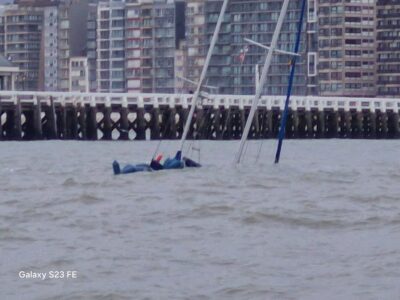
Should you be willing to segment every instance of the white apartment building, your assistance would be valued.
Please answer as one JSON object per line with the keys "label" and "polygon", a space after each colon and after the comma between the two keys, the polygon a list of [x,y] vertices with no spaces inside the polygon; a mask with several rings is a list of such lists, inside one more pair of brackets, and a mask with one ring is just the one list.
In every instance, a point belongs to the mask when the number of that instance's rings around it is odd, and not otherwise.
{"label": "white apartment building", "polygon": [[126,88],[125,75],[125,2],[115,2],[111,1],[109,2],[100,2],[97,11],[97,87],[99,92],[125,92]]}
{"label": "white apartment building", "polygon": [[44,23],[43,34],[44,68],[44,90],[49,91],[58,91],[58,11],[57,7],[44,7]]}

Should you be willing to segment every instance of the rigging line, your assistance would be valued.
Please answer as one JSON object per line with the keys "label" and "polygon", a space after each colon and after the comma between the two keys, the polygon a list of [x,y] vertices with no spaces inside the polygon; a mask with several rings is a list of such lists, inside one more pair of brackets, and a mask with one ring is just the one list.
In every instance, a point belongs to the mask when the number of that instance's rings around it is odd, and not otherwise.
{"label": "rigging line", "polygon": [[[291,59],[291,68],[287,93],[284,110],[283,113],[283,117],[281,121],[281,126],[279,131],[278,140],[279,138],[275,159],[275,164],[279,163],[282,146],[286,131],[286,126],[288,115],[289,103],[293,84],[296,65],[297,56],[293,56]],[[303,0],[302,5],[300,19],[298,25],[298,30],[296,40],[295,49],[294,53],[299,53],[301,35],[306,4],[307,0]]]}
{"label": "rigging line", "polygon": [[[164,115],[161,116],[163,116],[164,130],[161,132],[162,136],[161,136],[155,151],[154,152],[153,157],[152,155],[152,160],[154,160],[160,148],[164,138],[165,138],[166,133],[168,129],[167,122],[165,122]],[[157,117],[156,121],[159,122],[159,120]],[[169,118],[171,117],[170,115]]]}
{"label": "rigging line", "polygon": [[198,129],[196,128],[193,132],[193,138],[190,143],[189,150],[187,156],[190,157],[196,152],[198,153],[198,160],[200,164],[200,155],[201,143],[199,139],[197,139],[197,138],[199,134],[199,129]]}
{"label": "rigging line", "polygon": [[201,141],[197,139],[193,144],[192,147],[192,153],[195,152],[199,153],[198,154],[198,160],[200,164],[201,157],[200,152],[201,154]]}
{"label": "rigging line", "polygon": [[196,152],[198,156],[198,161],[200,164],[200,158],[201,158],[200,154],[201,150],[201,144],[199,140],[193,140],[190,146],[190,153],[188,150],[188,157],[191,157]]}
{"label": "rigging line", "polygon": [[243,154],[243,162],[246,156],[247,151],[249,146],[249,143],[247,139],[245,143],[245,148]]}
{"label": "rigging line", "polygon": [[188,146],[187,151],[188,154],[186,154],[190,157],[191,157],[193,150],[192,152],[193,140],[191,140]]}
{"label": "rigging line", "polygon": [[155,151],[154,152],[153,157],[152,155],[152,160],[154,160],[156,155],[157,155],[158,152],[161,145],[162,139],[160,139],[157,146]]}
{"label": "rigging line", "polygon": [[201,163],[201,144],[199,140],[198,151],[198,162]]}
{"label": "rigging line", "polygon": [[255,163],[257,163],[259,160],[261,152],[263,145],[264,140],[263,138],[259,144],[258,151],[256,157]]}
{"label": "rigging line", "polygon": [[274,32],[270,46],[270,49],[267,53],[265,58],[264,67],[263,66],[261,77],[259,81],[260,83],[257,88],[256,94],[252,104],[248,118],[245,126],[237,153],[235,159],[235,163],[238,164],[240,163],[242,155],[244,149],[244,145],[249,133],[252,122],[263,90],[272,61],[274,50],[276,49],[278,41],[284,20],[289,4],[289,0],[284,0],[282,6],[276,26]]}

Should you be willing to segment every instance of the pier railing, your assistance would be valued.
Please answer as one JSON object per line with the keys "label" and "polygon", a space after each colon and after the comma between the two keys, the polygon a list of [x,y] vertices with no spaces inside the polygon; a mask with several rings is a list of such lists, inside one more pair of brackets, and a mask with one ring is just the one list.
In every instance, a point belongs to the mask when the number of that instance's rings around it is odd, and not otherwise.
{"label": "pier railing", "polygon": [[[89,93],[67,92],[28,92],[0,91],[0,101],[3,103],[15,103],[19,98],[21,103],[50,102],[52,98],[55,103],[62,105],[75,104],[79,103],[91,105],[100,104],[131,104],[140,107],[147,105],[158,107],[162,105],[167,105],[171,107],[180,106],[186,108],[191,104],[192,94],[140,94],[118,93]],[[400,98],[369,98],[335,97],[301,96],[293,96],[290,102],[290,106],[293,110],[300,109],[310,110],[313,109],[329,109],[338,110],[342,109],[346,111],[353,109],[359,111],[364,110],[368,110],[372,111],[377,110],[383,111],[387,110],[400,110]],[[224,107],[227,108],[234,106],[241,108],[250,107],[254,97],[250,95],[223,95],[203,94],[203,99],[200,106]],[[285,96],[263,96],[258,107],[264,107],[268,109],[276,108],[283,109],[284,106]]]}

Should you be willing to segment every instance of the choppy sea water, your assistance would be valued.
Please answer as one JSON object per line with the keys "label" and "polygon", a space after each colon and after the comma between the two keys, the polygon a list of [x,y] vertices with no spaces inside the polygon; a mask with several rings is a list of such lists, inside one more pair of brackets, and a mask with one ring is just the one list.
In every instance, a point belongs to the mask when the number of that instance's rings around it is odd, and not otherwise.
{"label": "choppy sea water", "polygon": [[[148,160],[156,147],[157,142],[46,142],[0,143],[0,299],[400,299],[400,141],[330,140],[313,141],[285,141],[281,165],[273,165],[274,141],[264,142],[260,165],[254,163],[257,141],[250,144],[245,165],[236,168],[232,163],[239,142],[201,142],[201,157],[203,169],[112,176],[111,163],[114,158],[123,162],[142,162]],[[77,270],[77,279],[19,279],[19,271],[43,272]],[[172,154],[178,142],[163,142],[160,151]]]}

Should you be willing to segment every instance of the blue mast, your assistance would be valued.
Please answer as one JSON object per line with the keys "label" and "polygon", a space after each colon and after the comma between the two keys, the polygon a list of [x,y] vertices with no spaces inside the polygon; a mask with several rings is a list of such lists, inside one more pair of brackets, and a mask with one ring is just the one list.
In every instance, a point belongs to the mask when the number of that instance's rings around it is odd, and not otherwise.
{"label": "blue mast", "polygon": [[[285,136],[287,119],[288,115],[288,108],[291,95],[294,77],[295,72],[296,62],[297,56],[293,56],[291,59],[291,70],[289,78],[288,88],[287,93],[284,110],[278,137],[279,140],[275,158],[275,163],[278,165],[283,142]],[[298,25],[298,30],[296,40],[295,49],[294,53],[298,53],[299,51],[301,36],[303,22],[304,18],[306,3],[307,0],[303,0],[302,5],[300,19]]]}

